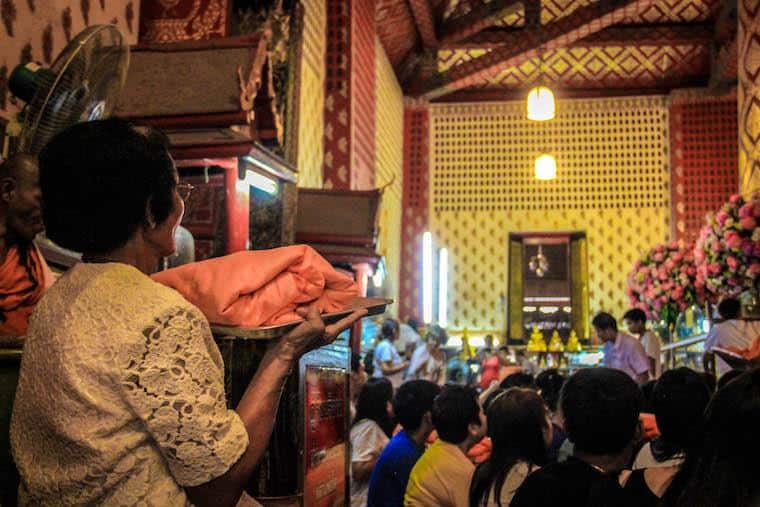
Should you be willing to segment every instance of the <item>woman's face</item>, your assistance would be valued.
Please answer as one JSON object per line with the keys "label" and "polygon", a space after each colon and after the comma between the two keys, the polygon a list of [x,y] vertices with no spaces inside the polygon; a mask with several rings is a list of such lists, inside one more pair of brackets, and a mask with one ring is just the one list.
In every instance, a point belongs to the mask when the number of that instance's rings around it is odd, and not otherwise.
{"label": "woman's face", "polygon": [[[156,224],[155,228],[149,231],[151,242],[155,247],[159,256],[164,257],[174,254],[176,251],[176,245],[175,236],[176,230],[182,219],[185,210],[185,206],[175,186],[172,192],[172,208],[166,219],[161,223]],[[178,178],[175,170],[174,179],[178,182]]]}

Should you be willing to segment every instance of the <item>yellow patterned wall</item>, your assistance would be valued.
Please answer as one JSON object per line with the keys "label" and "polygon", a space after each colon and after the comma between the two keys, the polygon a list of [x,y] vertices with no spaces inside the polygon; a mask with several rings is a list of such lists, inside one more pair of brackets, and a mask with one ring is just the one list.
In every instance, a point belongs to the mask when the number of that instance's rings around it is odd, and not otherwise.
{"label": "yellow patterned wall", "polygon": [[323,121],[326,35],[326,9],[325,2],[321,0],[303,0],[304,12],[304,27],[300,82],[297,167],[299,172],[299,187],[321,188],[323,183],[322,170],[324,153],[323,142],[324,120]]}
{"label": "yellow patterned wall", "polygon": [[[378,250],[385,259],[388,276],[386,280],[386,296],[398,301],[400,261],[400,241],[402,202],[403,156],[403,94],[394,71],[378,38],[375,45],[376,49],[376,126],[375,131],[376,153],[376,165],[375,184],[379,187],[389,184],[384,191],[379,212],[379,231]],[[395,313],[397,305],[391,305],[390,312]]]}
{"label": "yellow patterned wall", "polygon": [[[606,310],[619,317],[628,308],[624,281],[631,266],[643,251],[670,236],[668,117],[665,97],[568,100],[558,102],[558,117],[547,125],[524,121],[524,103],[432,105],[431,110],[432,128],[430,228],[437,246],[450,248],[449,320],[453,329],[504,332],[506,317],[507,276],[507,239],[510,232],[554,231],[585,231],[588,239],[590,312]],[[552,182],[540,182],[533,177],[533,159],[542,150],[549,150],[558,160],[558,178]]]}

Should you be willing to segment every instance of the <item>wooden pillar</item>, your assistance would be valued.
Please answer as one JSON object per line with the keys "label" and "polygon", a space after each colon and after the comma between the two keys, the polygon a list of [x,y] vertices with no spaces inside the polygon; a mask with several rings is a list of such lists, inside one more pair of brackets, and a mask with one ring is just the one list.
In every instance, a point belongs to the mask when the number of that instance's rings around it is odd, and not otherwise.
{"label": "wooden pillar", "polygon": [[327,32],[324,125],[324,166],[323,175],[325,188],[367,190],[374,187],[375,158],[375,53],[376,32],[374,16],[374,0],[327,0]]}
{"label": "wooden pillar", "polygon": [[738,0],[739,22],[737,38],[738,42],[738,67],[739,149],[739,182],[740,192],[745,196],[754,191],[760,190],[760,0]]}

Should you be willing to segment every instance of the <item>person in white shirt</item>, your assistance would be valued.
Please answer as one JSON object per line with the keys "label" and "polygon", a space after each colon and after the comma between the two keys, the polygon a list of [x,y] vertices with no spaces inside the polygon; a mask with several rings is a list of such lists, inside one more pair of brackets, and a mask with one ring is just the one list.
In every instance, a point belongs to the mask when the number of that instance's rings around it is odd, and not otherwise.
{"label": "person in white shirt", "polygon": [[425,343],[424,341],[418,332],[418,324],[416,320],[412,318],[408,318],[407,323],[400,324],[399,329],[399,339],[394,342],[394,345],[399,353],[405,359],[410,359],[413,353],[420,345]]}
{"label": "person in white shirt", "polygon": [[383,324],[381,330],[381,340],[374,349],[373,364],[374,368],[373,375],[374,378],[387,378],[391,383],[395,389],[401,385],[408,363],[402,359],[393,344],[399,338],[399,325],[397,321],[393,319],[387,319]]}
{"label": "person in white shirt", "polygon": [[[706,353],[711,351],[715,347],[726,349],[728,348],[747,349],[760,334],[760,321],[751,321],[739,319],[741,306],[739,301],[733,298],[726,298],[718,304],[718,312],[724,320],[714,325],[708,333],[704,347]],[[716,357],[715,364],[718,375],[722,375],[732,368],[720,358]]]}
{"label": "person in white shirt", "polygon": [[632,309],[624,314],[623,319],[627,327],[629,332],[637,337],[642,345],[649,360],[649,376],[651,380],[655,380],[659,378],[661,374],[661,351],[662,345],[660,337],[654,332],[646,328],[646,316],[645,312],[639,309]]}
{"label": "person in white shirt", "polygon": [[350,432],[351,454],[351,507],[365,507],[367,503],[367,496],[371,474],[379,457],[392,435],[394,424],[391,416],[392,412],[391,402],[394,390],[387,378],[371,379],[364,384],[357,400],[356,413]]}
{"label": "person in white shirt", "polygon": [[418,379],[431,381],[441,386],[445,384],[446,380],[447,367],[446,354],[441,348],[443,344],[444,336],[433,333],[428,333],[426,337],[426,343],[421,343],[414,352],[410,361],[406,380]]}

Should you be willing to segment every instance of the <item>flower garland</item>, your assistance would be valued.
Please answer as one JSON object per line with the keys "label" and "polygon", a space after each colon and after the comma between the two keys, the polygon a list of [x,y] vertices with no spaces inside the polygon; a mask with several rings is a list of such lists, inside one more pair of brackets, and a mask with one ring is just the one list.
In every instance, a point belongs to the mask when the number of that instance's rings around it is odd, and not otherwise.
{"label": "flower garland", "polygon": [[692,245],[681,245],[674,240],[666,244],[658,244],[653,248],[640,260],[636,262],[628,277],[627,293],[632,307],[645,311],[649,318],[656,317],[670,323],[674,323],[679,313],[698,300],[699,296],[695,283],[697,271],[694,262],[694,251]]}
{"label": "flower garland", "polygon": [[695,246],[694,254],[697,267],[697,286],[703,287],[711,300],[717,300],[724,297],[736,297],[745,292],[757,289],[758,277],[760,271],[760,192],[756,192],[747,200],[736,194],[714,214],[709,214],[706,218],[707,224],[701,230]]}

